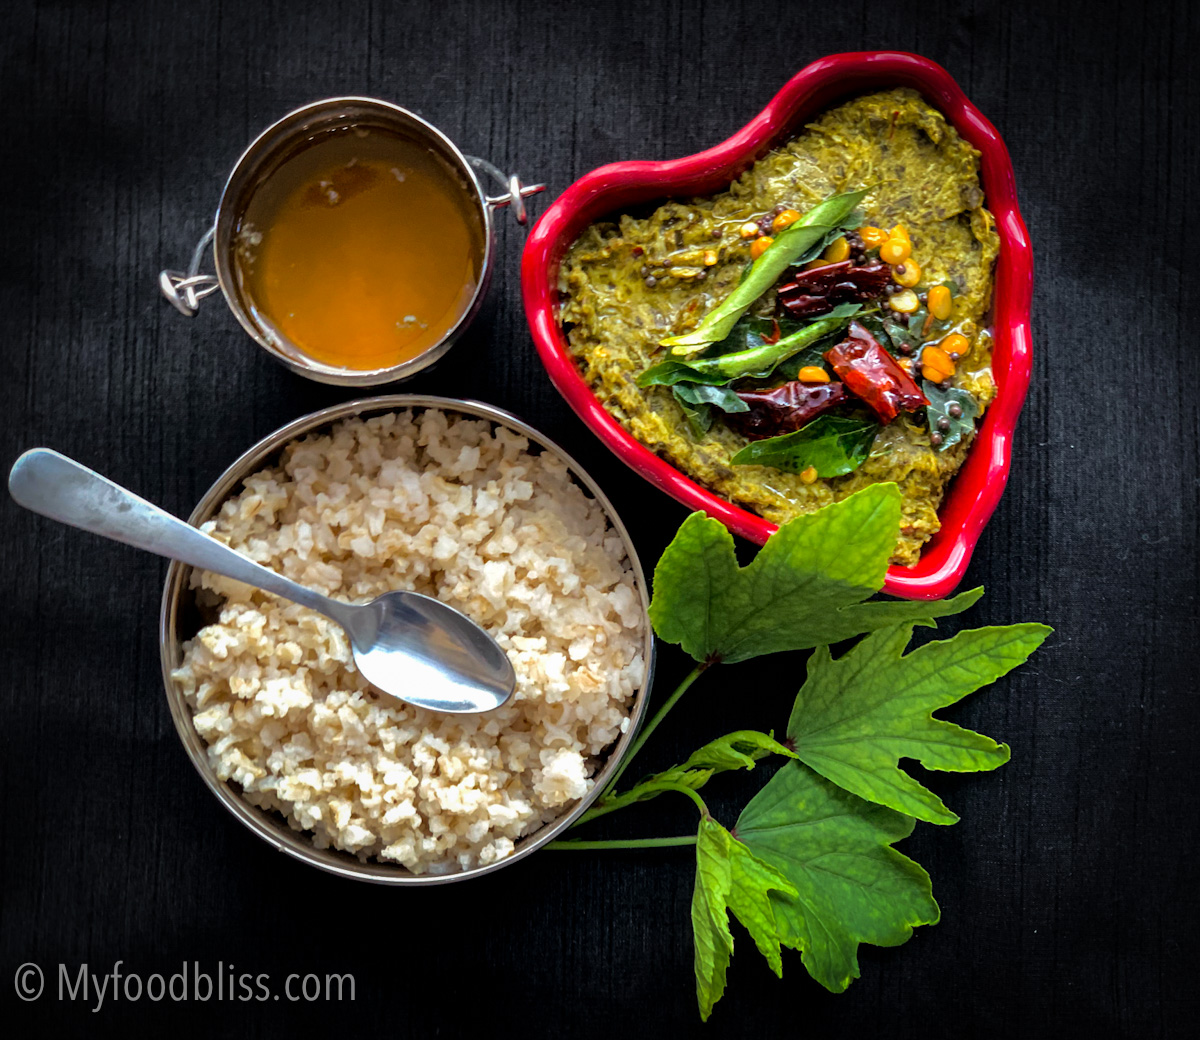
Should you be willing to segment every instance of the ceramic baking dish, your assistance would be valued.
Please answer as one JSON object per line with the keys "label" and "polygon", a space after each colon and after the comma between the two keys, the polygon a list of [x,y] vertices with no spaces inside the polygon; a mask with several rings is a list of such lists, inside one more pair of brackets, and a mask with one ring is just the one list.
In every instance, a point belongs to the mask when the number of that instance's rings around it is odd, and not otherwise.
{"label": "ceramic baking dish", "polygon": [[1033,266],[1031,244],[1018,208],[1011,160],[999,134],[942,67],[917,55],[895,52],[859,52],[828,56],[800,70],[753,120],[722,144],[679,160],[617,162],[594,170],[573,183],[544,213],[527,240],[522,263],[522,290],[527,319],[540,357],[554,384],[583,421],[628,465],[679,501],[719,519],[734,532],[760,544],[775,530],[775,525],[709,491],[640,444],[608,414],[581,377],[558,321],[558,265],[570,245],[590,223],[632,206],[679,196],[705,195],[723,189],[759,157],[798,133],[808,119],[846,97],[874,89],[905,85],[919,90],[981,154],[981,175],[987,205],[995,218],[1001,245],[996,267],[991,327],[994,336],[993,367],[997,392],[962,468],[952,482],[940,510],[941,530],[927,543],[915,567],[890,567],[884,591],[905,598],[938,598],[950,592],[962,578],[980,534],[995,509],[1007,480],[1014,429],[1026,394],[1031,368],[1030,308]]}

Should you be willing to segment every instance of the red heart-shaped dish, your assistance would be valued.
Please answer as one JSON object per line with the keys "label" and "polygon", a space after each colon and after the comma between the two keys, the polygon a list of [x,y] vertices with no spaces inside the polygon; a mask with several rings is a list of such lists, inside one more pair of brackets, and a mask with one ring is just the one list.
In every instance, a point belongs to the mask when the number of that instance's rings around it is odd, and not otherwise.
{"label": "red heart-shaped dish", "polygon": [[635,440],[599,403],[574,362],[558,319],[558,266],[569,247],[589,224],[632,205],[679,196],[705,195],[723,189],[760,157],[795,134],[809,118],[846,96],[872,89],[899,86],[914,87],[949,119],[961,136],[980,152],[982,186],[1000,238],[993,297],[993,374],[998,389],[963,466],[953,480],[940,509],[941,530],[927,543],[915,567],[890,567],[883,591],[906,598],[937,598],[947,594],[960,582],[981,532],[996,507],[1007,480],[1014,428],[1027,391],[1031,366],[1030,311],[1033,263],[1027,232],[1018,209],[1011,160],[1000,136],[942,67],[917,55],[893,52],[861,52],[829,56],[811,64],[796,74],[758,115],[728,140],[703,152],[677,160],[617,162],[595,170],[576,181],[546,211],[529,236],[522,259],[522,290],[527,319],[540,357],[556,387],[581,418],[628,465],[682,503],[718,519],[735,532],[761,545],[777,527],[705,489]]}

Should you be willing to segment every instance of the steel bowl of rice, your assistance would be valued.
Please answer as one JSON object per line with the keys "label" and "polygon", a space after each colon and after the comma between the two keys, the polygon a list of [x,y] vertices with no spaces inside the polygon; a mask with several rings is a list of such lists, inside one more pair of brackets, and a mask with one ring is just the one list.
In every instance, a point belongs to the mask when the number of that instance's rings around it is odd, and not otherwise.
{"label": "steel bowl of rice", "polygon": [[479,876],[527,856],[569,827],[603,789],[634,737],[645,708],[654,659],[646,582],[631,539],[601,489],[565,451],[514,416],[484,404],[428,396],[394,395],[349,402],[297,419],[259,442],[228,468],[197,505],[188,521],[266,566],[335,598],[361,603],[392,589],[411,589],[451,603],[489,631],[509,656],[517,676],[517,690],[505,706],[478,715],[449,715],[418,709],[377,692],[356,672],[344,631],[317,613],[228,579],[172,562],[167,575],[160,621],[162,669],[172,716],[188,756],[210,789],[241,822],[277,849],[332,874],[387,884],[436,884]]}

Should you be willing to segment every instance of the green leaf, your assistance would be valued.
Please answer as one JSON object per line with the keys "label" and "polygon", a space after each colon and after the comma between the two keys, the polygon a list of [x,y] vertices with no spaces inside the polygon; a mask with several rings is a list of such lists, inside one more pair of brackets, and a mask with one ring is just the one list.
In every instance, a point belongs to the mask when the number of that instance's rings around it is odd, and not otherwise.
{"label": "green leaf", "polygon": [[752,854],[784,875],[794,888],[795,895],[777,890],[771,896],[780,943],[801,952],[803,964],[813,978],[832,992],[841,992],[860,974],[857,957],[859,943],[893,947],[906,941],[916,926],[936,923],[940,916],[926,871],[890,846],[910,834],[915,822],[909,817],[863,801],[829,783],[799,762],[787,762],[744,809],[734,831]]}
{"label": "green leaf", "polygon": [[681,382],[672,387],[675,397],[695,406],[705,404],[719,408],[728,413],[747,412],[750,406],[727,387]]}
{"label": "green leaf", "polygon": [[925,323],[929,315],[928,308],[922,303],[915,311],[908,315],[907,326],[910,342],[917,346],[925,340],[924,330]]}
{"label": "green leaf", "polygon": [[601,797],[581,821],[626,807],[637,802],[645,801],[682,786],[698,791],[717,773],[741,769],[752,770],[758,760],[773,754],[794,758],[796,754],[775,740],[771,734],[750,730],[744,730],[728,734],[705,745],[692,754],[685,763],[645,778],[627,791]]}
{"label": "green leaf", "polygon": [[699,827],[696,846],[697,864],[691,909],[697,994],[702,1019],[706,1020],[724,991],[728,965],[733,951],[733,939],[727,913],[731,910],[748,931],[778,977],[782,975],[781,951],[775,917],[773,892],[790,898],[796,896],[796,889],[778,870],[753,855],[747,847],[711,818],[703,817]]}
{"label": "green leaf", "polygon": [[693,753],[679,770],[686,771],[694,769],[705,769],[716,772],[740,769],[753,769],[756,762],[769,755],[776,754],[792,758],[796,757],[793,751],[773,739],[773,734],[750,730],[743,730],[731,733],[712,741]]}
{"label": "green leaf", "polygon": [[728,413],[744,412],[749,410],[749,406],[728,387],[682,382],[675,383],[671,388],[673,396],[683,411],[697,436],[702,436],[711,428],[714,407],[719,408]]}
{"label": "green leaf", "polygon": [[695,436],[700,437],[707,433],[711,427],[713,419],[711,406],[705,403],[694,404],[685,397],[678,393],[681,383],[672,388],[672,393],[683,412]]}
{"label": "green leaf", "polygon": [[692,362],[693,367],[707,375],[711,373],[724,375],[728,381],[744,378],[765,378],[773,376],[779,366],[786,363],[799,354],[809,354],[819,347],[822,351],[828,349],[828,341],[840,335],[861,305],[857,304],[843,304],[828,314],[785,335],[772,344],[764,342],[758,347],[710,358],[706,357]]}
{"label": "green leaf", "polygon": [[827,314],[821,315],[821,319],[827,319],[848,318],[856,315],[862,310],[863,306],[861,303],[845,302],[836,305]]}
{"label": "green leaf", "polygon": [[[907,326],[898,320],[898,316],[885,309],[870,315],[865,315],[859,319],[881,346],[897,357],[912,356],[920,343],[919,336],[915,342],[910,335]],[[902,348],[909,347],[908,355]]]}
{"label": "green leaf", "polygon": [[932,712],[954,703],[1022,664],[1052,630],[1041,624],[1023,624],[963,631],[950,640],[930,642],[903,656],[915,624],[910,621],[876,631],[836,660],[825,645],[816,649],[808,661],[808,677],[796,699],[787,728],[799,759],[831,782],[860,797],[934,824],[953,824],[959,819],[938,797],[898,767],[899,758],[917,759],[926,769],[965,772],[995,769],[1009,760],[1009,748],[985,736],[932,717]]}
{"label": "green leaf", "polygon": [[862,211],[857,209],[852,211],[835,227],[830,228],[820,240],[816,242],[792,262],[792,267],[801,266],[820,256],[831,243],[849,231],[856,229],[864,223],[864,215]]}
{"label": "green leaf", "polygon": [[755,346],[768,341],[778,331],[780,338],[791,335],[801,330],[808,322],[783,316],[766,318],[758,316],[746,316],[738,324],[745,323],[749,335],[757,337],[758,343],[747,342],[745,346]]}
{"label": "green leaf", "polygon": [[[970,392],[962,388],[947,386],[922,379],[922,389],[930,404],[925,408],[930,431],[941,432],[943,440],[936,450],[942,451],[958,443],[965,436],[974,432],[976,419],[979,413],[978,403]],[[956,404],[960,407],[960,413],[957,417],[951,414],[950,407]],[[948,429],[941,430],[937,423],[944,418]]]}
{"label": "green leaf", "polygon": [[803,327],[802,323],[780,319],[778,331],[773,319],[756,316],[744,315],[737,322],[726,337],[705,350],[704,356],[708,358],[750,349],[754,349],[793,333]]}
{"label": "green leaf", "polygon": [[874,421],[826,414],[819,416],[799,430],[774,437],[751,442],[731,458],[732,465],[759,465],[797,474],[810,466],[816,467],[818,477],[825,478],[847,474],[857,469],[868,456],[880,425]]}
{"label": "green leaf", "polygon": [[[725,339],[712,345],[704,351],[703,359],[708,360],[720,356],[773,345],[783,339],[789,339],[812,323],[815,319],[803,320],[745,315],[738,321]],[[851,317],[861,309],[861,304],[841,304],[823,318]],[[814,349],[807,348],[805,354]]]}
{"label": "green leaf", "polygon": [[665,361],[643,372],[637,379],[637,386],[644,387],[656,385],[673,386],[682,382],[703,383],[710,385],[722,385],[729,381],[727,377],[716,372],[706,373],[699,371],[686,362],[672,361]]}
{"label": "green leaf", "polygon": [[678,644],[697,661],[740,661],[763,654],[833,643],[891,624],[958,613],[977,601],[981,589],[938,602],[879,601],[861,602],[881,588],[896,541],[900,518],[900,493],[894,484],[874,484],[840,501],[788,521],[772,536],[747,568],[738,567],[732,536],[722,524],[697,512],[687,519],[656,565],[650,616],[656,633],[666,642]]}

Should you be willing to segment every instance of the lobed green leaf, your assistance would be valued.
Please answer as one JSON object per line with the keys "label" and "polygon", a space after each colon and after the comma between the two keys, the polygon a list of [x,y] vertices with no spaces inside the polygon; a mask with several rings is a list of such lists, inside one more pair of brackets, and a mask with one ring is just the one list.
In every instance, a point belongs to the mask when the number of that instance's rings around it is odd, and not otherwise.
{"label": "lobed green leaf", "polygon": [[915,624],[910,621],[875,631],[839,658],[833,658],[827,646],[818,647],[808,661],[808,676],[795,701],[786,730],[801,761],[833,783],[864,799],[935,824],[953,824],[959,819],[936,795],[899,768],[899,758],[917,759],[926,769],[967,772],[995,769],[1009,760],[1009,748],[982,735],[933,717],[931,712],[954,703],[1022,664],[1042,643],[1052,629],[1036,623],[965,630],[949,640],[930,642],[905,655]]}
{"label": "lobed green leaf", "polygon": [[778,939],[784,945],[800,951],[805,968],[816,981],[833,992],[842,992],[860,973],[856,952],[862,942],[888,947],[904,943],[918,925],[937,923],[940,913],[933,898],[928,874],[919,865],[890,846],[911,833],[915,822],[909,817],[864,801],[826,781],[800,762],[787,762],[743,811],[734,832],[751,854],[783,875],[792,886],[792,893],[777,887],[771,896]]}
{"label": "lobed green leaf", "polygon": [[691,909],[697,996],[702,1019],[706,1020],[724,991],[728,966],[733,950],[733,939],[727,920],[731,910],[746,928],[777,976],[782,976],[781,952],[772,893],[792,898],[798,891],[778,870],[755,856],[720,824],[706,816],[700,821],[696,846],[697,865]]}
{"label": "lobed green leaf", "polygon": [[720,523],[696,512],[686,520],[656,565],[650,615],[655,632],[666,642],[678,644],[697,661],[740,661],[764,654],[834,643],[898,622],[958,613],[977,601],[981,589],[932,603],[898,601],[862,602],[881,588],[895,544],[900,520],[900,493],[894,484],[876,484],[812,513],[799,516],[781,526],[747,567],[738,567],[731,533]]}

